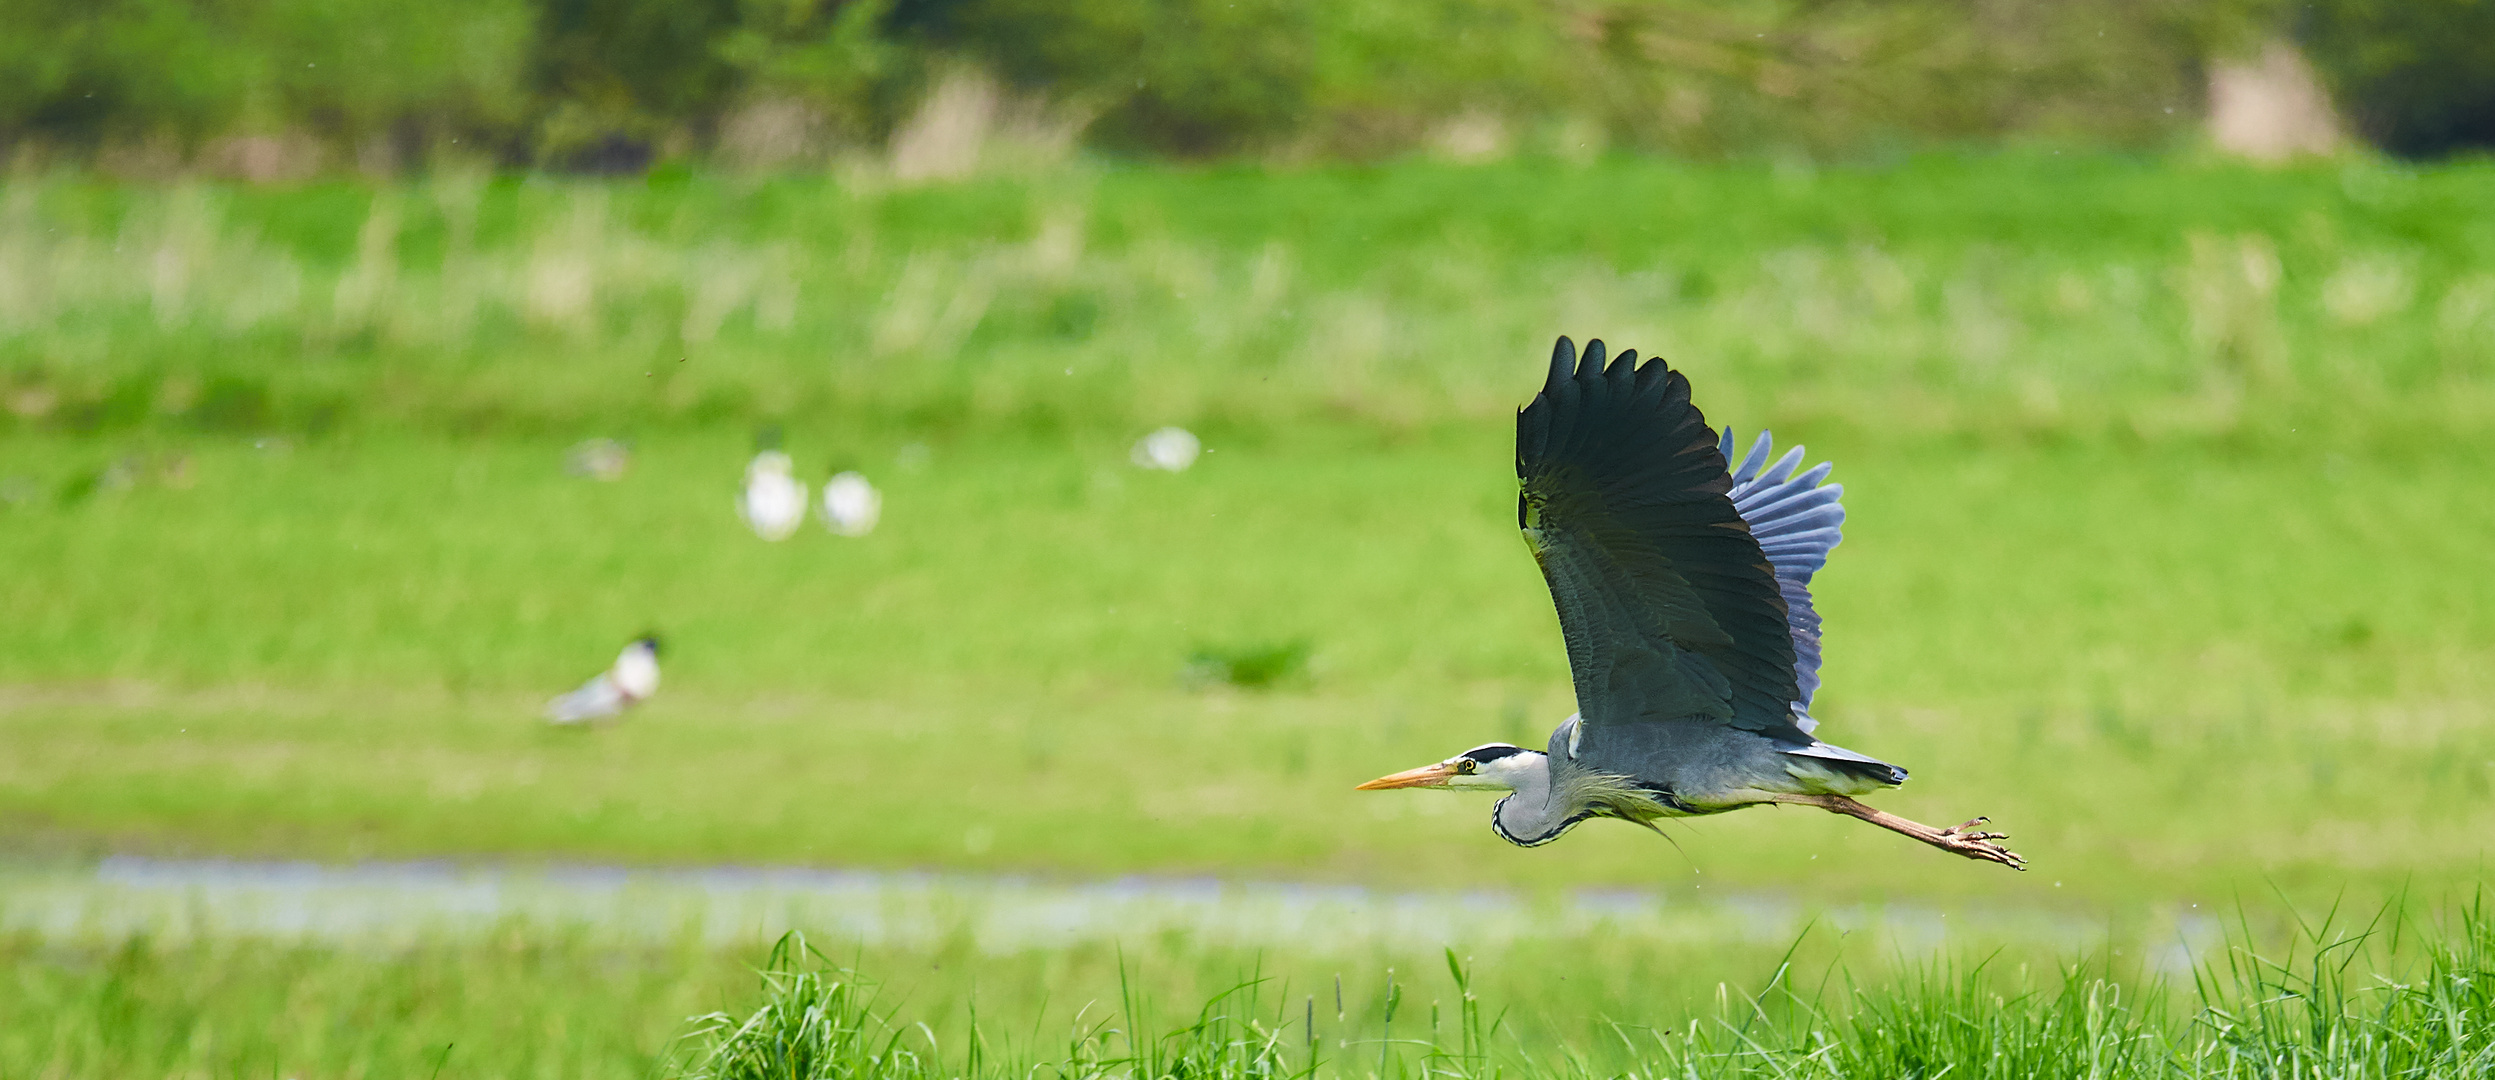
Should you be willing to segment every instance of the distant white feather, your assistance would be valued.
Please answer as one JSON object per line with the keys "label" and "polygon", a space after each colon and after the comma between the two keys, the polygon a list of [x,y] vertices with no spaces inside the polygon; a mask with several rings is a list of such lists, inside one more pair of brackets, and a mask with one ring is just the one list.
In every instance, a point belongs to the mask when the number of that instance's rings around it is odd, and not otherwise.
{"label": "distant white feather", "polygon": [[612,666],[573,691],[549,702],[544,717],[551,723],[562,725],[578,724],[615,717],[634,705],[654,695],[661,680],[654,639],[644,638],[626,645]]}
{"label": "distant white feather", "polygon": [[879,491],[861,474],[854,471],[844,471],[832,477],[823,488],[821,503],[824,523],[829,530],[843,536],[860,537],[872,532],[879,520],[882,499]]}
{"label": "distant white feather", "polygon": [[1201,444],[1197,437],[1185,429],[1173,426],[1156,430],[1137,442],[1131,452],[1131,460],[1139,467],[1171,472],[1182,472],[1193,464],[1201,451]]}
{"label": "distant white feather", "polygon": [[744,489],[738,503],[739,513],[757,535],[768,541],[785,540],[803,524],[807,503],[807,486],[792,476],[793,463],[787,454],[776,450],[766,450],[756,454],[746,471]]}

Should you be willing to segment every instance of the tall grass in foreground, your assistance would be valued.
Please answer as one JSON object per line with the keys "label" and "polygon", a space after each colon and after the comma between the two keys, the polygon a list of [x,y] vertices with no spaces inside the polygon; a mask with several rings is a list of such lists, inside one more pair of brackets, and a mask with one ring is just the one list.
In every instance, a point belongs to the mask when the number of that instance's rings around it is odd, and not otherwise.
{"label": "tall grass in foreground", "polygon": [[[516,923],[480,937],[428,937],[411,946],[323,945],[262,938],[72,941],[0,936],[0,1077],[641,1077],[694,1080],[1692,1080],[1716,1077],[2458,1077],[2495,1075],[2495,913],[2481,901],[2444,922],[2326,920],[2283,934],[2260,929],[2276,912],[2250,912],[2223,949],[2204,951],[2188,973],[2113,940],[2091,957],[2021,963],[2015,954],[1955,949],[1890,957],[1856,947],[1841,962],[1826,950],[1835,934],[1810,932],[1786,955],[1655,958],[1596,945],[1470,956],[1307,956],[1283,939],[1261,958],[1177,948],[1144,934],[1118,954],[859,951],[784,937],[756,972],[745,966],[766,947],[624,946],[593,931],[551,934]],[[1602,985],[1627,978],[1636,992],[1611,995]]]}
{"label": "tall grass in foreground", "polygon": [[1125,992],[1122,1015],[1076,1022],[1062,1051],[1002,1050],[977,1023],[950,1048],[926,1025],[908,1025],[878,1008],[872,981],[827,961],[794,935],[774,949],[762,973],[767,1000],[741,1019],[722,1012],[699,1020],[674,1068],[682,1080],[925,1080],[936,1077],[1183,1078],[1536,1078],[1646,1080],[1712,1077],[2452,1077],[2495,1073],[2495,914],[2479,902],[2443,931],[2421,930],[2388,911],[2367,926],[2308,923],[2283,952],[2262,952],[2240,933],[2183,988],[2122,978],[2111,966],[2079,961],[2044,977],[1946,961],[1885,984],[1855,983],[1839,969],[1810,976],[1788,963],[1756,994],[1720,987],[1714,1006],[1675,1025],[1612,1021],[1610,1045],[1527,1045],[1472,991],[1466,966],[1449,950],[1454,1009],[1430,1005],[1425,1027],[1392,989],[1369,1017],[1333,1017],[1351,1037],[1323,1038],[1316,999],[1254,977],[1216,996],[1182,1026],[1154,1026],[1149,1002]]}
{"label": "tall grass in foreground", "polygon": [[433,936],[401,949],[374,944],[340,947],[248,937],[201,940],[142,934],[93,946],[21,935],[0,935],[0,1077],[191,1077],[274,1078],[367,1077],[627,1077],[647,1074],[684,1018],[744,983],[736,956],[680,944],[634,948],[589,943],[579,934],[524,933],[516,929],[472,941]]}

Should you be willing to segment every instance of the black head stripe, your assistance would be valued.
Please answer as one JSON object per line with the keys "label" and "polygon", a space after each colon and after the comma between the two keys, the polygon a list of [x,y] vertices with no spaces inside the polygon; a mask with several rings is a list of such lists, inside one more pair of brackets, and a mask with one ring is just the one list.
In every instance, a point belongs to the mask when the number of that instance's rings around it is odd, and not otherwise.
{"label": "black head stripe", "polygon": [[1526,752],[1523,748],[1505,744],[1490,744],[1467,751],[1460,756],[1482,763],[1498,760],[1520,753]]}

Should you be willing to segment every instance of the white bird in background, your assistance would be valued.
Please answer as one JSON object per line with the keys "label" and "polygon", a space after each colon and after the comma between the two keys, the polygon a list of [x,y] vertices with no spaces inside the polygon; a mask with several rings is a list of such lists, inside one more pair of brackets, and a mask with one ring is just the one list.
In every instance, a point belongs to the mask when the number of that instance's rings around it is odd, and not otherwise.
{"label": "white bird in background", "polygon": [[658,659],[660,644],[656,635],[645,635],[626,645],[612,666],[575,690],[550,701],[544,716],[551,724],[574,725],[612,718],[654,694],[660,683]]}
{"label": "white bird in background", "polygon": [[1202,449],[1197,437],[1185,429],[1173,426],[1156,430],[1137,442],[1131,452],[1131,459],[1137,467],[1172,472],[1182,472],[1193,464]]}
{"label": "white bird in background", "polygon": [[807,510],[807,485],[793,476],[793,463],[788,454],[776,449],[764,449],[756,454],[746,469],[743,491],[738,501],[739,513],[756,534],[769,542],[787,539],[802,525]]}
{"label": "white bird in background", "polygon": [[879,522],[882,497],[876,488],[861,474],[855,471],[842,471],[830,478],[824,486],[821,500],[822,518],[827,529],[841,536],[861,537],[871,532]]}

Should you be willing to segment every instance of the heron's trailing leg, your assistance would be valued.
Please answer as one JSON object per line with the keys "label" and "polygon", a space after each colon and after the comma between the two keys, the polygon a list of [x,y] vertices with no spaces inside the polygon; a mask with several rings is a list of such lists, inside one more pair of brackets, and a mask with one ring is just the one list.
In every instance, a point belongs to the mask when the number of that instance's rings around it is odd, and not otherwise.
{"label": "heron's trailing leg", "polygon": [[1881,811],[1842,795],[1781,795],[1775,801],[1813,806],[1868,822],[1964,857],[2003,864],[2022,871],[2026,868],[2023,857],[1996,842],[2007,839],[2006,834],[1979,830],[1988,819],[1980,817],[1951,828],[1936,828]]}

